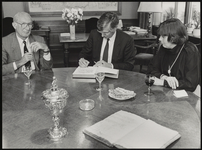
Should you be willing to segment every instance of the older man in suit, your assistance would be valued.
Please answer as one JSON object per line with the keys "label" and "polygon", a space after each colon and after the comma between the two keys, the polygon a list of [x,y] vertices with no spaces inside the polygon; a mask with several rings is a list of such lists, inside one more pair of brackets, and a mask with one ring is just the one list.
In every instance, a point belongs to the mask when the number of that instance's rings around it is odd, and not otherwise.
{"label": "older man in suit", "polygon": [[97,23],[98,30],[94,29],[95,30],[92,30],[86,43],[86,44],[82,50],[79,55],[79,66],[83,67],[87,67],[89,65],[101,66],[106,67],[125,70],[132,70],[135,60],[136,50],[134,47],[134,43],[133,39],[129,35],[118,29],[117,28],[119,21],[118,17],[115,13],[111,12],[105,12],[99,19]]}
{"label": "older man in suit", "polygon": [[31,30],[33,27],[31,16],[28,13],[24,12],[19,12],[14,16],[12,24],[15,30],[16,31],[3,38],[2,39],[2,75],[5,75],[13,73],[18,73],[23,71],[27,63],[34,70],[40,70],[51,69],[53,64],[49,49],[45,42],[43,37],[38,36],[34,35],[31,34]]}

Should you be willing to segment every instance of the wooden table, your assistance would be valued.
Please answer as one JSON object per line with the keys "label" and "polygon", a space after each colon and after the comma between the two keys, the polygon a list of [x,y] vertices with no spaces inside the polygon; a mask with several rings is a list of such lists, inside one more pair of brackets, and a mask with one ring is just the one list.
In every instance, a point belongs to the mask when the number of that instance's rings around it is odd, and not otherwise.
{"label": "wooden table", "polygon": [[[61,35],[65,33],[61,33],[59,37],[60,42],[63,43],[64,49],[64,65],[66,68],[69,64],[69,53],[70,53],[69,49],[72,48],[76,48],[80,47],[82,48],[87,40],[89,35],[89,33],[76,33],[76,38],[75,40],[71,40],[69,36],[63,36]],[[130,35],[134,40],[134,41],[149,40],[156,40],[156,36],[152,35],[151,35],[148,37],[147,37],[143,35],[138,35],[133,32],[127,31],[126,33]]]}
{"label": "wooden table", "polygon": [[[154,96],[150,97],[144,96],[144,92],[147,91],[147,87],[144,81],[144,74],[133,72],[120,70],[119,79],[105,78],[102,85],[103,85],[104,89],[101,93],[104,99],[103,101],[97,100],[99,93],[95,89],[98,85],[98,83],[79,82],[71,78],[75,68],[57,68],[52,71],[36,72],[31,75],[31,86],[30,88],[24,83],[28,81],[24,74],[19,74],[4,76],[2,78],[2,115],[3,113],[2,126],[3,148],[77,148],[109,148],[109,147],[94,139],[86,135],[82,132],[86,127],[90,126],[112,114],[120,110],[128,111],[147,119],[150,119],[162,125],[177,131],[181,134],[181,138],[169,146],[168,148],[199,148],[201,140],[200,133],[200,126],[201,122],[199,117],[196,112],[197,103],[200,101],[198,97],[191,92],[188,92],[188,98],[175,98],[175,97],[170,89],[162,87],[152,86]],[[50,110],[46,108],[41,98],[43,91],[50,88],[51,86],[53,75],[57,78],[57,83],[59,88],[63,88],[68,91],[69,97],[67,100],[67,104],[60,117],[60,126],[67,128],[68,134],[63,138],[61,142],[57,143],[52,142],[48,137],[48,129],[53,126]],[[108,97],[108,89],[120,87],[130,90],[134,90],[137,95],[135,98],[125,101],[120,101],[112,99]],[[79,109],[79,101],[86,98],[95,100],[95,108],[90,111],[83,111]]]}

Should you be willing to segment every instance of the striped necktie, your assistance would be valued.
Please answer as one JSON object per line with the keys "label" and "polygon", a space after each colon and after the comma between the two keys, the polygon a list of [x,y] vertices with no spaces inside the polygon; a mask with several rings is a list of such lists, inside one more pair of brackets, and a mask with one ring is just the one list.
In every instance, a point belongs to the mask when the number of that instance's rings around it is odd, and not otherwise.
{"label": "striped necktie", "polygon": [[[26,45],[26,41],[23,41],[24,45],[24,54],[28,52],[27,46]],[[29,60],[25,65],[26,69],[28,67],[31,67],[31,62]]]}

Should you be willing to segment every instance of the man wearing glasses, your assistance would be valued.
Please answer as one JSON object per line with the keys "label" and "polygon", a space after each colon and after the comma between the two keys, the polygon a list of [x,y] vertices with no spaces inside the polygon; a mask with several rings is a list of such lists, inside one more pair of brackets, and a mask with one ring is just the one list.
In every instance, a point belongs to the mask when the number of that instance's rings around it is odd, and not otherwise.
{"label": "man wearing glasses", "polygon": [[86,67],[91,65],[100,66],[118,69],[127,70],[132,70],[135,60],[134,60],[136,52],[134,48],[134,43],[133,39],[129,35],[118,29],[117,28],[119,21],[118,17],[115,13],[111,12],[104,12],[106,13],[102,14],[97,23],[97,31],[96,29],[92,30],[84,47],[80,53],[79,56],[79,66],[82,67]]}
{"label": "man wearing glasses", "polygon": [[31,30],[33,27],[31,16],[28,13],[24,12],[19,12],[14,16],[12,24],[15,30],[16,31],[3,38],[2,39],[2,75],[6,75],[8,74],[22,72],[27,64],[33,69],[31,70],[40,70],[51,69],[53,64],[49,49],[45,42],[43,37],[34,35],[31,34]]}

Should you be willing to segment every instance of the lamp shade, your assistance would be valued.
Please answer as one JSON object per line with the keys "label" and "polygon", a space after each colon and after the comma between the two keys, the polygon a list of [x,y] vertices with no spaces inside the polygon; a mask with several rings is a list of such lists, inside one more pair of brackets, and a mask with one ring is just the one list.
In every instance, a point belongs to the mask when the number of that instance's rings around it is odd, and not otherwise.
{"label": "lamp shade", "polygon": [[154,12],[158,13],[162,12],[162,9],[161,2],[140,2],[139,8],[138,8],[137,12],[149,12],[154,13]]}

